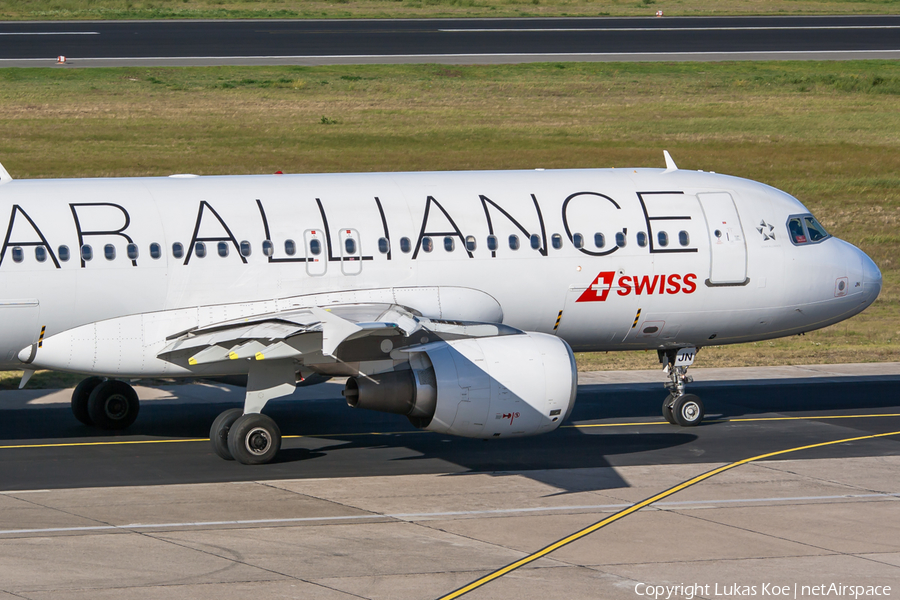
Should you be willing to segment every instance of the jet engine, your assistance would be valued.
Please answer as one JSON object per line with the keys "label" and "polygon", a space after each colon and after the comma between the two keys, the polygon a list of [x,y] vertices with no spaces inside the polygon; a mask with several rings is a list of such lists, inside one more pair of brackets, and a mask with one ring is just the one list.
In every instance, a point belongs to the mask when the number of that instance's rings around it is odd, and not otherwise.
{"label": "jet engine", "polygon": [[409,360],[401,369],[374,375],[353,377],[348,380],[344,392],[348,404],[352,407],[406,415],[416,427],[432,431],[474,438],[519,437],[549,432],[557,428],[572,412],[577,388],[577,370],[571,348],[561,338],[539,333],[522,334],[444,341],[408,348]]}

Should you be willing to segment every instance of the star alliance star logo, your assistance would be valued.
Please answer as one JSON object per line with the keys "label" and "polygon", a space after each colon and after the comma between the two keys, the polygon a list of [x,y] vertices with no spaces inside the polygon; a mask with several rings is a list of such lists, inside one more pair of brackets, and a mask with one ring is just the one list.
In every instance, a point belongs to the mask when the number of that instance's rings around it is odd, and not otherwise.
{"label": "star alliance star logo", "polygon": [[757,226],[757,230],[763,237],[765,242],[771,239],[775,240],[774,225],[768,224],[765,220],[761,220],[759,226]]}

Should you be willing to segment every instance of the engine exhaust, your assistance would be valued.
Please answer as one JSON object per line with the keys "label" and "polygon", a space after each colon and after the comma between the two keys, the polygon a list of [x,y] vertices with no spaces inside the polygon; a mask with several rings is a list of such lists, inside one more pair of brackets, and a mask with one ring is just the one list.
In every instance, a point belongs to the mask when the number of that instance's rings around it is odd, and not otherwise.
{"label": "engine exhaust", "polygon": [[366,377],[349,377],[342,393],[350,407],[403,415],[413,418],[422,418],[429,420],[433,417],[436,405],[436,383],[433,368],[429,367],[420,371],[411,369],[382,373]]}

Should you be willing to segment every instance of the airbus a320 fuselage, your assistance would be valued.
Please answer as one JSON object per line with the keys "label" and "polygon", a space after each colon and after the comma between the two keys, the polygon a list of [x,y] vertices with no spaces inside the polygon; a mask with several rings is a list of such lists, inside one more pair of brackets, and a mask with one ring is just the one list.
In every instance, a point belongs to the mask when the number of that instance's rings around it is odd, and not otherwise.
{"label": "airbus a320 fuselage", "polygon": [[73,393],[74,414],[85,423],[108,428],[128,426],[138,414],[137,396],[121,378],[249,375],[245,407],[223,413],[210,431],[217,454],[247,463],[270,461],[281,443],[277,425],[261,413],[268,400],[291,393],[298,382],[317,376],[349,376],[345,394],[350,405],[406,415],[419,428],[472,437],[513,437],[554,430],[572,410],[577,380],[572,351],[657,349],[670,379],[662,413],[673,423],[695,426],[704,416],[701,399],[685,392],[686,370],[700,347],[776,338],[822,328],[861,312],[878,297],[882,274],[861,250],[830,235],[797,199],[764,184],[718,174],[679,170],[669,161],[667,169],[561,170],[142,178],[15,181],[0,175],[0,205],[8,219],[0,255],[0,369],[56,369],[91,375]]}

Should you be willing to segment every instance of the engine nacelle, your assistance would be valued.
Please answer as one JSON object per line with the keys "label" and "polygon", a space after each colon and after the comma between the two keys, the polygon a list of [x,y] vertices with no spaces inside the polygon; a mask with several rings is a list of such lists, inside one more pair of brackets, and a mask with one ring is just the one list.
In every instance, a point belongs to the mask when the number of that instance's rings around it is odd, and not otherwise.
{"label": "engine nacelle", "polygon": [[473,438],[518,437],[548,432],[557,428],[572,412],[577,389],[577,371],[573,354],[567,343],[556,337],[537,332],[513,335],[456,340],[429,344],[410,350],[409,368],[365,377],[355,377],[348,380],[344,393],[350,406],[406,415],[415,426],[432,431]]}

